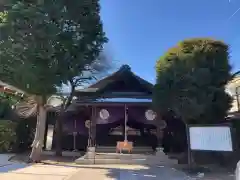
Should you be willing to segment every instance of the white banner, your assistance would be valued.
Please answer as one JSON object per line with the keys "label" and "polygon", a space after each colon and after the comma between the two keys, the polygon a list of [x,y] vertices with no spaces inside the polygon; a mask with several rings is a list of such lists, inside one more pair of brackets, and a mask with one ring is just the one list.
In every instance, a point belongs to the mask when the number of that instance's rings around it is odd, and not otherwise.
{"label": "white banner", "polygon": [[231,132],[230,127],[226,126],[209,126],[205,127],[190,127],[189,129],[190,143],[190,149],[193,150],[199,150],[218,151],[233,151],[232,140],[231,136]]}

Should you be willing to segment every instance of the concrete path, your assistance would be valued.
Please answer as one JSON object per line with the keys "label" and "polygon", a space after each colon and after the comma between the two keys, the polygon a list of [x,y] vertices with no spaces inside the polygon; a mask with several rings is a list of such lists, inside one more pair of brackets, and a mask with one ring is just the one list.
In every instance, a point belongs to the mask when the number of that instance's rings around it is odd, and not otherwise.
{"label": "concrete path", "polygon": [[69,164],[55,165],[33,164],[28,164],[13,162],[9,162],[8,159],[11,155],[0,155],[0,180],[11,180],[9,179],[18,180],[77,180],[81,179],[92,180],[197,180],[233,180],[233,177],[228,176],[228,177],[217,176],[213,177],[191,178],[182,172],[178,171],[174,168],[161,166],[149,168],[149,167],[137,165],[86,165],[88,166],[81,165]]}
{"label": "concrete path", "polygon": [[11,180],[9,179],[18,180],[79,180],[83,179],[90,180],[221,180],[232,180],[235,178],[228,176],[212,176],[196,178],[191,178],[186,175],[182,172],[176,170],[176,169],[168,167],[160,167],[148,168],[140,166],[121,165],[89,166],[50,165],[39,165],[41,164],[30,165],[18,164],[18,166],[15,164],[0,167],[0,180]]}
{"label": "concrete path", "polygon": [[[9,166],[10,165],[3,167],[0,167],[0,177],[1,180],[8,180],[12,179],[19,180],[64,180],[73,174],[77,172],[78,169],[73,167],[65,167],[50,165],[33,165],[11,169],[11,165]],[[4,167],[5,169],[5,172],[1,171]]]}
{"label": "concrete path", "polygon": [[0,154],[0,167],[3,166],[7,164],[12,164],[7,160],[10,160],[8,159],[14,155],[15,154]]}
{"label": "concrete path", "polygon": [[22,180],[77,180],[81,179],[92,180],[187,180],[189,179],[185,174],[174,169],[169,167],[163,167],[148,168],[143,166],[131,165],[91,165],[86,166],[54,165],[48,165],[38,164],[30,165],[11,162],[5,160],[0,167],[0,180],[7,180],[11,179]]}
{"label": "concrete path", "polygon": [[16,162],[11,162],[7,160],[12,156],[14,155],[10,154],[0,154],[0,180],[11,180],[9,179],[16,180],[63,180],[68,177],[77,172],[78,169],[75,167],[65,167],[50,165],[28,164]]}
{"label": "concrete path", "polygon": [[188,180],[192,179],[183,173],[174,169],[175,168],[165,167],[145,168],[123,168],[125,169],[119,168],[107,168],[93,167],[89,168],[85,167],[80,168],[75,174],[71,176],[68,180],[90,179],[95,180]]}

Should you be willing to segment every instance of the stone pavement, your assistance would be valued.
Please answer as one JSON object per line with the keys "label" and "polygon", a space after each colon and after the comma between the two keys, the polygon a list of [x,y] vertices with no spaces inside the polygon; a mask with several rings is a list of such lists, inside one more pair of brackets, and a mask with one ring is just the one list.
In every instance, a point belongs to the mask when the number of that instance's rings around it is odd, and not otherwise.
{"label": "stone pavement", "polygon": [[219,173],[215,174],[215,173],[204,174],[202,177],[202,173],[194,175],[191,177],[180,171],[170,167],[165,166],[152,167],[152,168],[140,166],[132,165],[112,165],[98,166],[94,165],[92,166],[81,166],[76,173],[75,173],[66,180],[77,180],[81,178],[85,179],[94,180],[235,180],[233,175],[231,174]]}
{"label": "stone pavement", "polygon": [[12,179],[21,180],[77,180],[81,179],[92,180],[232,180],[235,178],[228,176],[207,176],[199,178],[190,178],[184,173],[173,168],[165,166],[152,167],[152,168],[144,166],[136,165],[85,165],[77,165],[73,163],[72,164],[68,163],[51,164],[27,164],[15,162],[9,162],[6,156],[2,156],[0,159],[0,180],[8,180]]}
{"label": "stone pavement", "polygon": [[8,161],[10,157],[14,156],[14,154],[0,154],[0,167],[5,165],[8,164],[12,164]]}
{"label": "stone pavement", "polygon": [[110,168],[112,166],[106,167],[83,167],[80,169],[67,180],[71,180],[85,179],[98,180],[190,180],[191,178],[186,175],[182,172],[176,170],[176,169],[168,167],[161,166],[159,167],[150,168],[138,167],[133,167],[126,168],[129,167],[125,165],[125,168],[118,167],[114,167]]}
{"label": "stone pavement", "polygon": [[8,180],[12,179],[19,180],[63,180],[67,178],[72,174],[76,173],[78,169],[75,167],[65,167],[50,165],[46,165],[37,164],[33,165],[26,165],[23,167],[17,167],[13,165],[7,165],[3,167],[0,167],[0,179],[3,180]]}
{"label": "stone pavement", "polygon": [[15,165],[17,164],[10,164],[12,165],[7,164],[7,165],[0,167],[0,179],[3,180],[15,179],[20,180],[77,180],[81,179],[98,180],[148,180],[152,179],[161,180],[188,180],[189,178],[183,173],[174,169],[175,168],[166,167],[160,166],[162,167],[149,168],[141,166],[133,165],[104,165],[80,166],[58,165],[49,165],[37,164],[31,165],[21,164]]}
{"label": "stone pavement", "polygon": [[149,168],[141,166],[132,165],[103,165],[95,166],[97,165],[87,166],[80,166],[58,165],[45,165],[41,164],[29,165],[23,165],[18,164],[18,166],[12,164],[0,168],[0,180],[8,180],[12,179],[21,180],[77,180],[81,179],[94,180],[232,180],[235,178],[228,176],[208,176],[197,178],[191,178],[182,172],[177,170],[173,168],[160,166],[160,167]]}

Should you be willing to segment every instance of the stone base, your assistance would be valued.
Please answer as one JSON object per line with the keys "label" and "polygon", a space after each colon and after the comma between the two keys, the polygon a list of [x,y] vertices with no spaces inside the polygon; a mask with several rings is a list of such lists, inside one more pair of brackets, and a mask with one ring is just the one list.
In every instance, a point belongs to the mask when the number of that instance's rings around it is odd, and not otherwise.
{"label": "stone base", "polygon": [[144,155],[136,154],[128,154],[110,153],[97,153],[94,159],[89,158],[86,156],[81,157],[74,161],[78,164],[138,164],[144,161],[146,161],[146,159]]}
{"label": "stone base", "polygon": [[77,163],[82,164],[95,164],[95,155],[96,157],[95,147],[88,147],[87,151],[85,155],[81,157],[74,161]]}
{"label": "stone base", "polygon": [[167,155],[164,153],[162,148],[159,148],[156,153],[155,155],[135,154],[129,154],[109,153],[97,153],[93,152],[93,150],[88,151],[83,157],[78,158],[78,159],[74,161],[78,164],[130,164],[135,165],[133,164],[140,165],[150,165],[148,166],[155,165],[160,165],[169,166],[173,165],[178,164],[177,160],[173,159],[169,159]]}
{"label": "stone base", "polygon": [[[62,154],[63,157],[78,157],[82,154],[80,152],[76,151],[63,151]],[[45,155],[55,156],[56,152],[54,151],[43,151],[42,154]]]}
{"label": "stone base", "polygon": [[87,159],[94,159],[96,155],[95,148],[96,147],[88,147],[87,152],[85,155]]}
{"label": "stone base", "polygon": [[150,163],[154,164],[158,164],[161,163],[159,164],[173,165],[178,164],[178,160],[174,159],[170,159],[163,151],[163,148],[162,147],[158,147],[157,149],[156,147],[156,151],[155,155],[151,156],[148,156],[147,159]]}

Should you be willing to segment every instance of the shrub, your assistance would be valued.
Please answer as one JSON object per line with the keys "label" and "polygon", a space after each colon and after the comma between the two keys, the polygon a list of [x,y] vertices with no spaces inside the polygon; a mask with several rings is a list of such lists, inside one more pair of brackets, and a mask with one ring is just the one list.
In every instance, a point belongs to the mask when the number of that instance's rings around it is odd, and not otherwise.
{"label": "shrub", "polygon": [[30,118],[26,119],[19,119],[19,120],[16,127],[16,136],[17,134],[16,143],[14,147],[14,150],[17,152],[23,152],[27,151],[31,149],[31,145],[33,141],[34,137],[35,130],[36,126],[36,118]]}
{"label": "shrub", "polygon": [[16,141],[16,131],[15,133],[16,124],[8,120],[0,120],[0,152],[8,152],[12,150],[13,146]]}

